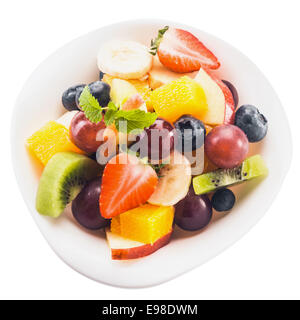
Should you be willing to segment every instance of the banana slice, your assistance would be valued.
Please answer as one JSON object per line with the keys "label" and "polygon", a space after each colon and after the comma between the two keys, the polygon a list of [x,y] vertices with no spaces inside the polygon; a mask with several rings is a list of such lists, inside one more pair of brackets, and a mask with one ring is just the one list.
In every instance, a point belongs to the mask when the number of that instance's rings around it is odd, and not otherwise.
{"label": "banana slice", "polygon": [[148,51],[147,47],[137,42],[131,41],[112,41],[103,45],[98,52],[97,61],[98,66],[99,70],[110,75],[123,79],[139,79],[143,77],[148,73],[152,66],[153,61],[153,57]]}
{"label": "banana slice", "polygon": [[159,174],[160,178],[157,186],[154,192],[148,200],[149,204],[164,206],[170,206],[174,205],[184,198],[188,192],[191,182],[191,166],[188,160],[182,154],[175,150],[171,156],[170,163],[164,166],[161,170]]}

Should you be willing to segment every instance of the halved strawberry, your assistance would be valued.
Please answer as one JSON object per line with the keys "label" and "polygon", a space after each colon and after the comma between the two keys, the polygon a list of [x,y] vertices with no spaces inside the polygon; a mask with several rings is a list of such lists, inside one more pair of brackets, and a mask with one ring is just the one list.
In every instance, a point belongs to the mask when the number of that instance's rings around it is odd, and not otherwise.
{"label": "halved strawberry", "polygon": [[143,163],[135,156],[124,153],[120,153],[111,159],[106,166],[102,178],[101,192],[99,202],[101,215],[106,218],[111,218],[124,212],[144,204],[150,197],[155,190],[158,180],[155,170],[149,165]]}
{"label": "halved strawberry", "polygon": [[204,45],[199,39],[189,32],[181,29],[165,27],[159,31],[159,34],[156,40],[151,42],[151,48],[150,53],[155,54],[157,52],[160,62],[166,67],[173,71],[181,73],[190,72],[199,70],[201,66],[211,69],[215,69],[219,68],[220,64],[216,56],[207,48]]}

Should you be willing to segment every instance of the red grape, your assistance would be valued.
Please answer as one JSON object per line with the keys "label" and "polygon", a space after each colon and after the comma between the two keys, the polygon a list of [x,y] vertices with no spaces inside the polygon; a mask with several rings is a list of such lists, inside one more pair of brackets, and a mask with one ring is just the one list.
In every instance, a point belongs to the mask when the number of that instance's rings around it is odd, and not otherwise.
{"label": "red grape", "polygon": [[247,155],[249,147],[249,143],[247,137],[243,131],[236,126],[232,125],[223,125],[213,128],[210,133],[207,135],[205,143],[205,152],[210,161],[218,167],[221,168],[232,168],[237,166],[243,162]]}
{"label": "red grape", "polygon": [[207,226],[211,219],[212,215],[212,207],[211,203],[209,199],[206,195],[197,196],[190,190],[186,197],[175,205],[175,223],[181,228],[185,230],[192,231],[199,230]]}
{"label": "red grape", "polygon": [[[105,141],[101,138],[106,125],[102,119],[99,123],[93,123],[86,118],[84,112],[78,112],[73,118],[71,122],[70,131],[70,137],[74,144],[80,149],[88,153],[92,153],[96,152],[99,146]],[[102,134],[101,133],[102,130]]]}
{"label": "red grape", "polygon": [[[147,157],[151,160],[160,160],[169,157],[171,153],[174,149],[175,143],[175,134],[176,132],[173,125],[167,121],[161,118],[157,118],[155,122],[148,128],[145,129],[142,133],[137,139],[138,143],[135,145],[140,147],[139,151],[141,157]],[[135,146],[133,144],[132,150],[135,150]]]}
{"label": "red grape", "polygon": [[99,206],[99,201],[101,186],[101,178],[97,177],[86,184],[82,190],[72,202],[72,212],[74,217],[79,224],[88,229],[94,230],[98,229],[103,228],[109,225],[110,221],[109,219],[106,219],[101,216]]}

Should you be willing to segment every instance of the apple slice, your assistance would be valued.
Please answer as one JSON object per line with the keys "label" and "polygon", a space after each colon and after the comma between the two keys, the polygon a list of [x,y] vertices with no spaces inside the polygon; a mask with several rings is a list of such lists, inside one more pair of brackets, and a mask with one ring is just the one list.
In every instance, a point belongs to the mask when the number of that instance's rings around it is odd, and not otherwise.
{"label": "apple slice", "polygon": [[150,88],[154,90],[155,89],[163,85],[179,78],[185,75],[190,77],[193,78],[197,75],[198,71],[193,72],[189,73],[177,73],[172,71],[168,69],[164,66],[162,65],[157,56],[155,56],[153,60],[153,66],[151,70],[149,72],[149,84]]}
{"label": "apple slice", "polygon": [[123,237],[119,235],[113,233],[108,229],[106,229],[106,235],[109,246],[111,250],[111,255],[113,260],[126,260],[139,258],[144,257],[153,253],[162,247],[169,243],[171,237],[172,231],[167,234],[154,242],[153,244],[147,244],[140,242],[131,240]]}
{"label": "apple slice", "polygon": [[201,120],[206,124],[213,125],[217,125],[222,124],[224,120],[225,110],[225,97],[222,90],[219,86],[203,68],[201,68],[194,80],[198,82],[204,90],[207,100],[208,110]]}
{"label": "apple slice", "polygon": [[118,106],[118,107],[122,105],[128,99],[132,96],[138,92],[134,86],[129,82],[125,80],[114,78],[111,83],[111,88],[110,95],[112,102]]}
{"label": "apple slice", "polygon": [[234,102],[233,97],[230,91],[226,85],[216,76],[210,71],[201,68],[197,75],[195,79],[202,87],[205,93],[207,101],[208,107],[208,111],[201,120],[206,124],[211,125],[228,124],[232,124],[234,121]]}
{"label": "apple slice", "polygon": [[216,82],[221,89],[224,95],[225,99],[225,105],[224,124],[232,124],[234,123],[235,109],[235,104],[233,96],[230,90],[222,80],[215,75],[214,75],[212,71],[208,70],[205,70],[208,75]]}

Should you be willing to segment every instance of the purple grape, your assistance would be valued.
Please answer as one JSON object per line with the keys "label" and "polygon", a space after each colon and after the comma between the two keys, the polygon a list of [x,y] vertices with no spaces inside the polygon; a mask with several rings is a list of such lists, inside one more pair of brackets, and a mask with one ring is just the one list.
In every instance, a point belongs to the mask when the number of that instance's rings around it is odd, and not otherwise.
{"label": "purple grape", "polygon": [[228,81],[226,80],[222,80],[224,84],[228,87],[231,92],[233,96],[235,106],[235,110],[236,109],[238,105],[239,99],[238,93],[234,85]]}
{"label": "purple grape", "polygon": [[87,183],[81,191],[73,201],[72,204],[72,212],[74,217],[79,224],[88,229],[94,230],[103,228],[109,225],[110,221],[109,219],[106,219],[101,216],[99,206],[99,200],[101,188],[101,177],[97,177]]}
{"label": "purple grape", "polygon": [[192,231],[199,230],[203,228],[208,225],[212,217],[212,207],[211,203],[209,199],[206,195],[202,195],[198,196],[196,195],[190,190],[185,198],[175,205],[175,223],[181,228],[185,230]]}
{"label": "purple grape", "polygon": [[139,151],[141,157],[147,157],[151,160],[159,160],[167,158],[174,149],[176,141],[176,133],[175,129],[173,125],[167,121],[161,118],[157,118],[155,122],[148,128],[145,129],[137,139],[137,143],[133,145],[130,149],[133,151]]}

